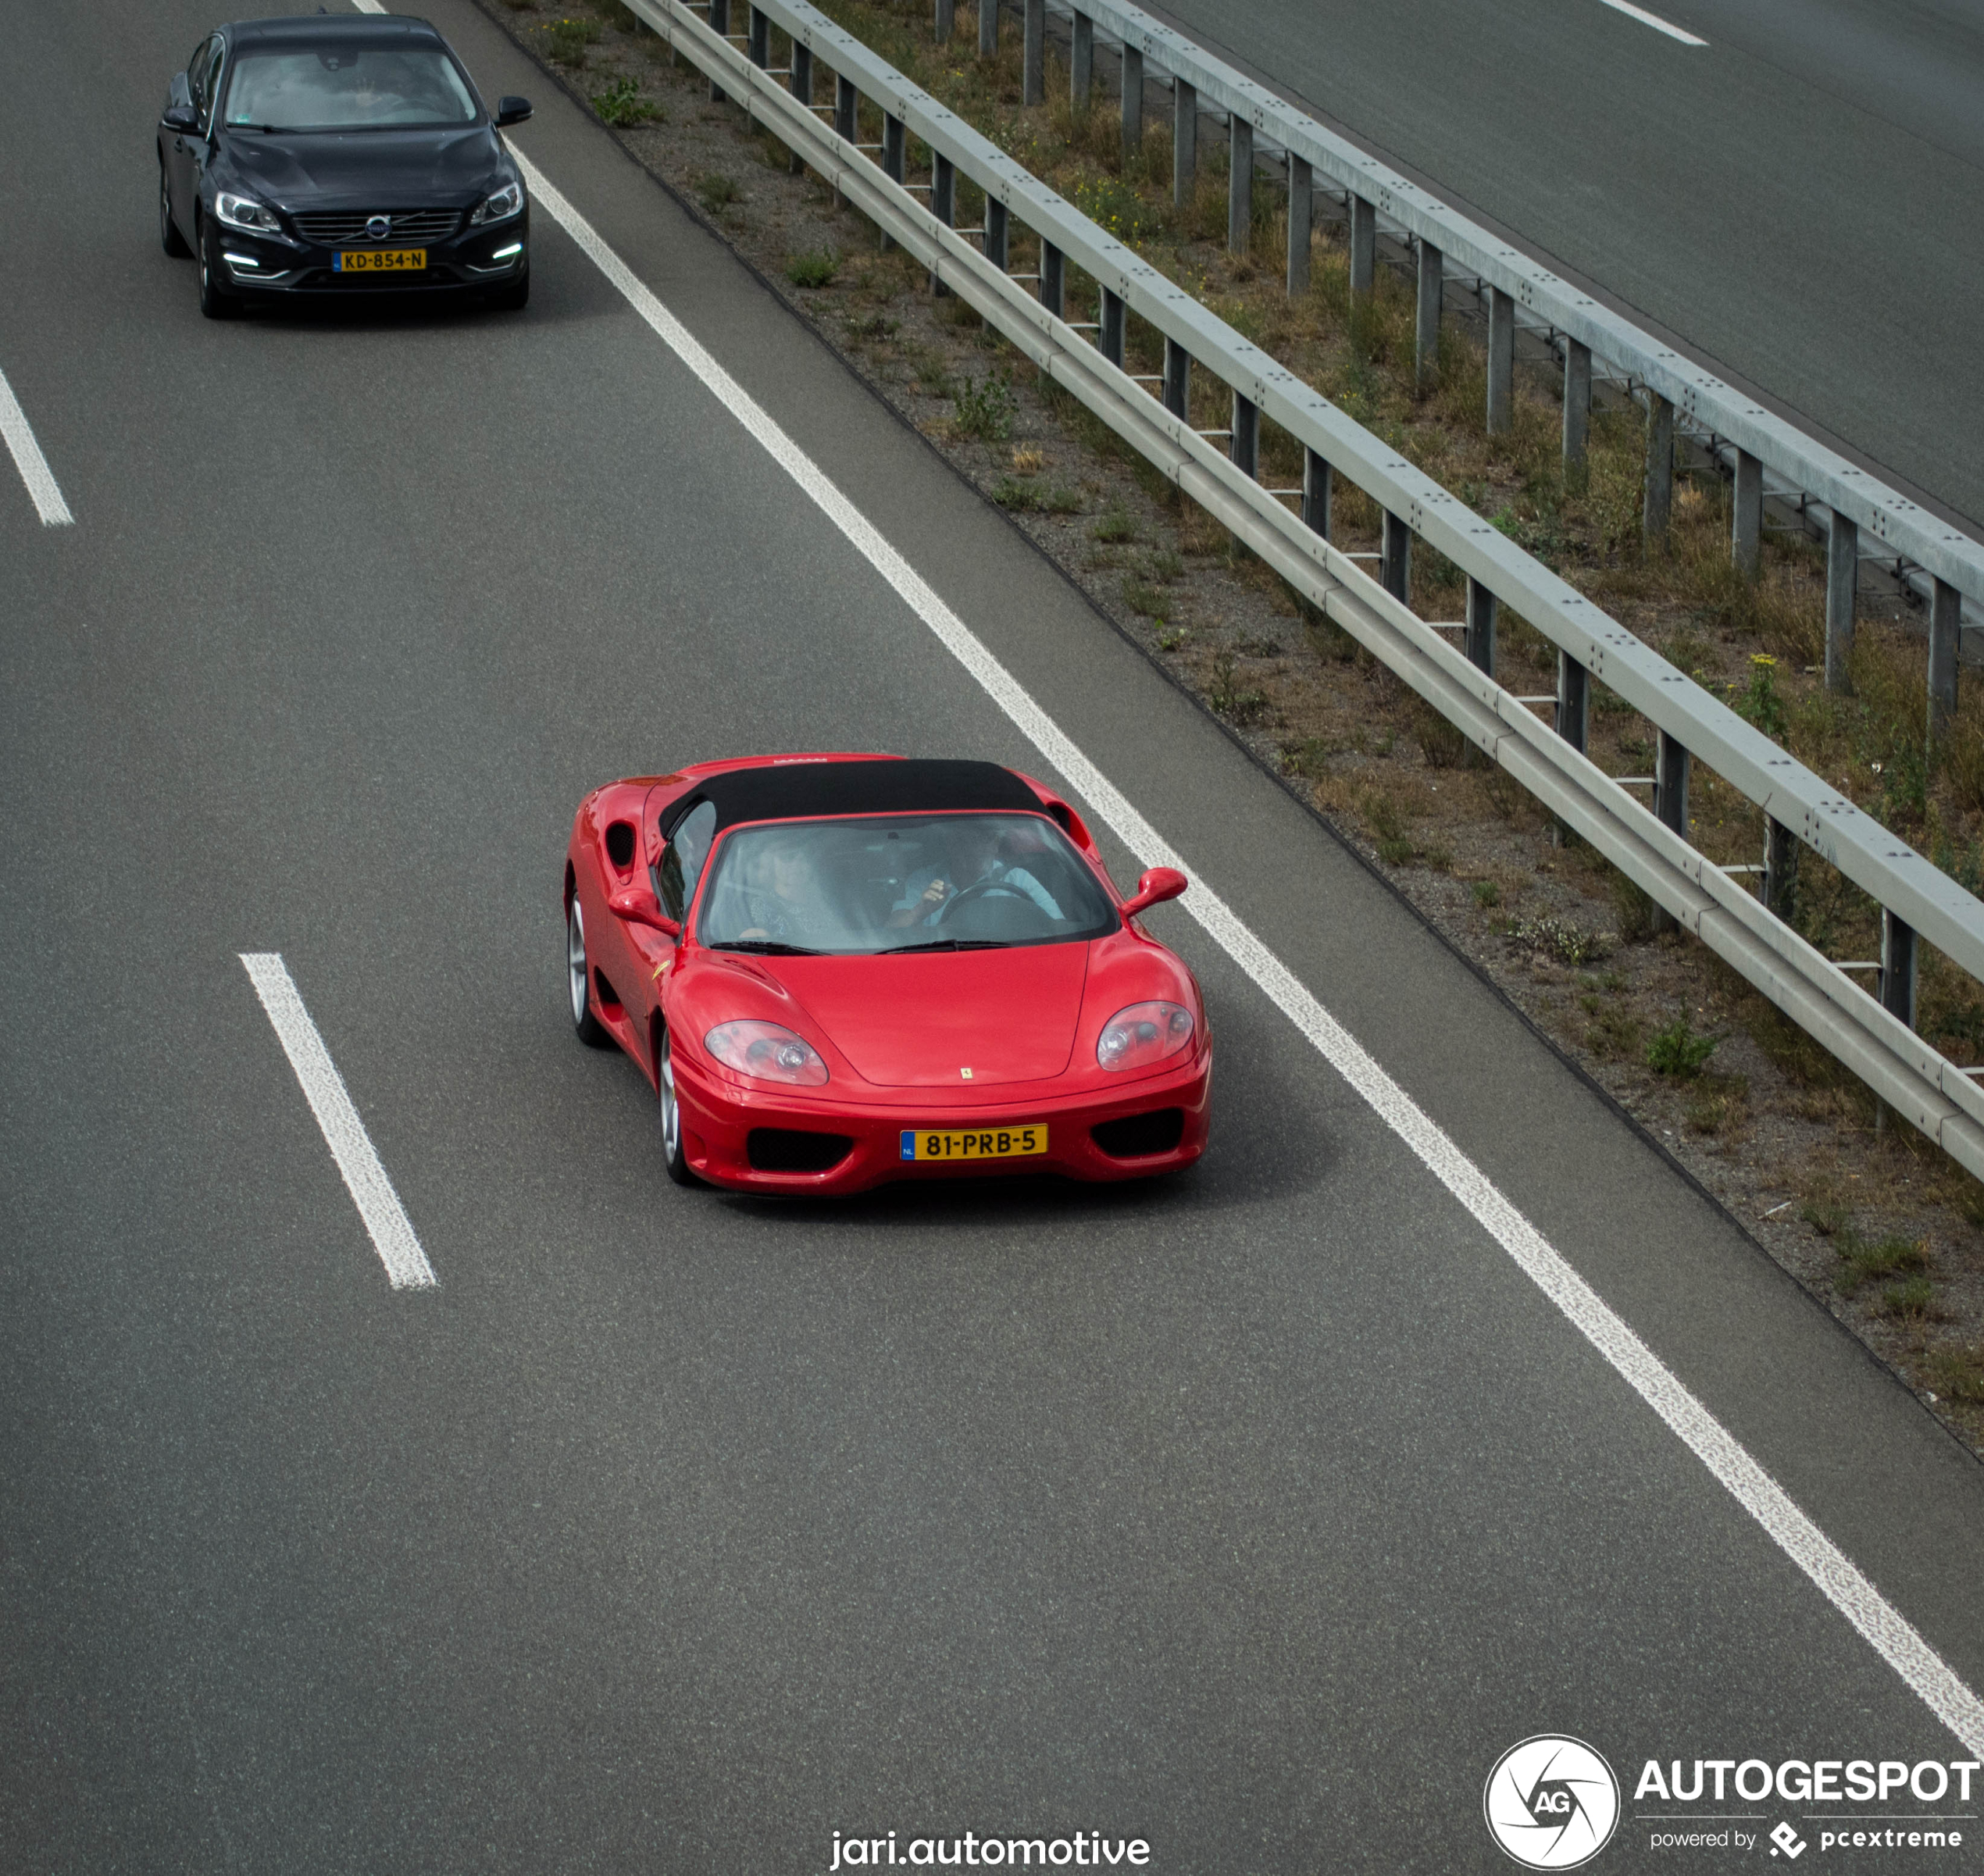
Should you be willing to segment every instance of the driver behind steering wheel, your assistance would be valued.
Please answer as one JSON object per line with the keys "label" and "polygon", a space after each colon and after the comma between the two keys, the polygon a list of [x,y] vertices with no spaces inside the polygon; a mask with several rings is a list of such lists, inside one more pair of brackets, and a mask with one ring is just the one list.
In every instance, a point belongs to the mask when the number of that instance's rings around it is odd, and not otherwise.
{"label": "driver behind steering wheel", "polygon": [[1056,901],[1031,872],[1008,863],[1001,854],[1001,840],[997,829],[970,822],[954,849],[953,877],[946,877],[940,868],[926,868],[912,874],[906,882],[907,897],[897,901],[887,922],[891,927],[939,924],[951,900],[976,886],[987,894],[1029,898],[1047,918],[1058,921],[1062,915]]}

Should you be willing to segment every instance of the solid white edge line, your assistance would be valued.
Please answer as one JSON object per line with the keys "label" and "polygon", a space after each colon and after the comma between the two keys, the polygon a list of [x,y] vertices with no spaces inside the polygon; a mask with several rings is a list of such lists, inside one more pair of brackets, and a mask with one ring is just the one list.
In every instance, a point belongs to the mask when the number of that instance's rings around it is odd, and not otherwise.
{"label": "solid white edge line", "polygon": [[1971,1752],[1984,1757],[1984,1704],[1875,1586],[1456,1145],[1170,846],[1057,725],[905,558],[644,284],[522,152],[512,150],[538,204],[566,231],[646,323],[833,523],[1144,865],[1172,865],[1186,873],[1193,891],[1180,902],[1700,1460],[1788,1557]]}
{"label": "solid white edge line", "polygon": [[280,953],[239,954],[280,1042],[394,1289],[437,1288],[437,1280],[325,1044]]}
{"label": "solid white edge line", "polygon": [[0,372],[0,430],[45,526],[73,525],[73,518],[23,409],[3,373]]}
{"label": "solid white edge line", "polygon": [[1628,16],[1684,45],[1698,48],[1706,48],[1707,41],[1633,4],[1629,0],[1601,0],[1601,3],[1622,14]]}

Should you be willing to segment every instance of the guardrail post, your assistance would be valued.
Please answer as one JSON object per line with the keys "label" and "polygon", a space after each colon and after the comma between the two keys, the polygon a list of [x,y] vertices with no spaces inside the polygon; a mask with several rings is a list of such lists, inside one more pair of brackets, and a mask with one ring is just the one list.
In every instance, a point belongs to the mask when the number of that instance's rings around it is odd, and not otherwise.
{"label": "guardrail post", "polygon": [[1196,88],[1181,78],[1173,78],[1173,192],[1175,205],[1184,206],[1193,193],[1196,178],[1197,141],[1198,106]]}
{"label": "guardrail post", "polygon": [[[729,0],[709,0],[708,23],[712,30],[720,36],[727,36],[730,24]],[[725,102],[726,94],[713,78],[710,82],[709,97],[711,102]]]}
{"label": "guardrail post", "polygon": [[1290,151],[1287,155],[1287,209],[1286,291],[1290,297],[1299,297],[1308,291],[1311,273],[1311,252],[1313,234],[1313,175],[1311,164]]}
{"label": "guardrail post", "polygon": [[1039,294],[1041,307],[1058,319],[1065,318],[1065,259],[1062,250],[1044,240],[1040,242]]}
{"label": "guardrail post", "polygon": [[1029,106],[1041,104],[1044,98],[1044,58],[1045,0],[1023,0],[1022,79],[1022,105]]}
{"label": "guardrail post", "polygon": [[1825,684],[1829,692],[1849,695],[1853,689],[1850,667],[1854,637],[1858,558],[1857,524],[1834,511],[1831,516],[1828,545],[1825,630]]}
{"label": "guardrail post", "polygon": [[1409,603],[1411,532],[1404,519],[1388,511],[1383,511],[1381,540],[1381,583],[1385,590],[1402,602]]}
{"label": "guardrail post", "polygon": [[1487,403],[1486,428],[1490,435],[1505,433],[1512,424],[1515,304],[1511,296],[1492,286],[1488,288]]}
{"label": "guardrail post", "polygon": [[998,38],[998,0],[978,0],[978,37],[979,54],[983,59],[996,55]]}
{"label": "guardrail post", "polygon": [[1879,1000],[1885,1009],[1911,1029],[1915,1027],[1917,1011],[1918,950],[1915,932],[1889,908],[1882,908],[1881,968],[1879,979]]}
{"label": "guardrail post", "polygon": [[1415,383],[1418,394],[1424,395],[1432,387],[1437,376],[1439,341],[1443,301],[1443,255],[1441,251],[1422,237],[1418,240],[1415,332]]}
{"label": "guardrail post", "polygon": [[1583,754],[1588,748],[1590,690],[1589,674],[1585,666],[1561,649],[1558,654],[1558,697],[1555,726],[1558,734],[1577,751]]}
{"label": "guardrail post", "polygon": [[[955,226],[956,192],[955,163],[940,153],[933,149],[933,173],[930,202],[932,215],[946,227]],[[934,268],[929,274],[929,282],[933,297],[943,297],[949,291]]]}
{"label": "guardrail post", "polygon": [[1761,897],[1765,905],[1778,918],[1789,923],[1795,915],[1800,841],[1791,829],[1767,815]]}
{"label": "guardrail post", "polygon": [[1327,459],[1305,445],[1301,517],[1304,524],[1326,543],[1330,537],[1332,519],[1333,469]]}
{"label": "guardrail post", "polygon": [[1573,339],[1565,339],[1562,442],[1562,459],[1567,484],[1581,486],[1586,476],[1591,401],[1591,354],[1589,348]]}
{"label": "guardrail post", "polygon": [[[905,179],[906,130],[904,120],[885,112],[883,115],[880,166],[885,176],[899,184]],[[880,248],[884,253],[896,245],[891,237],[883,231],[880,237]]]}
{"label": "guardrail post", "polygon": [[1229,440],[1229,456],[1236,468],[1251,480],[1258,480],[1259,448],[1259,413],[1258,407],[1236,390],[1232,394],[1231,435]]}
{"label": "guardrail post", "polygon": [[858,140],[858,95],[854,81],[846,75],[837,74],[833,126],[836,134],[851,144]]}
{"label": "guardrail post", "polygon": [[1229,114],[1229,175],[1228,241],[1229,254],[1244,256],[1251,244],[1254,171],[1254,126],[1236,112]]}
{"label": "guardrail post", "polygon": [[1961,596],[1960,590],[1939,579],[1934,581],[1929,616],[1928,675],[1928,736],[1932,744],[1939,741],[1946,733],[1957,704]]}
{"label": "guardrail post", "polygon": [[1164,408],[1176,418],[1189,422],[1190,381],[1192,365],[1190,354],[1168,335],[1165,341],[1161,400]]}
{"label": "guardrail post", "polygon": [[1098,350],[1108,362],[1121,370],[1125,362],[1126,325],[1126,305],[1122,298],[1104,286],[1101,288],[1098,318]]}
{"label": "guardrail post", "polygon": [[1003,272],[1008,268],[1009,251],[1009,215],[1007,204],[988,194],[986,200],[984,228],[982,250],[987,260]]}
{"label": "guardrail post", "polygon": [[762,70],[769,67],[770,20],[769,15],[753,5],[749,7],[748,21],[748,55],[751,62]]}
{"label": "guardrail post", "polygon": [[1690,751],[1664,730],[1658,731],[1653,808],[1656,818],[1684,840],[1689,837],[1689,793],[1692,761]]}
{"label": "guardrail post", "polygon": [[[1686,748],[1663,730],[1657,733],[1653,808],[1656,818],[1685,841],[1688,839],[1689,815],[1688,792],[1691,772],[1691,754]],[[1678,929],[1678,920],[1656,902],[1649,922],[1655,933]]]}
{"label": "guardrail post", "polygon": [[1466,658],[1492,679],[1497,668],[1497,626],[1498,601],[1493,592],[1471,577],[1468,578],[1463,651]]}
{"label": "guardrail post", "polygon": [[[810,107],[813,102],[813,66],[812,48],[794,38],[790,44],[789,87],[792,96],[801,105]],[[796,176],[803,173],[806,165],[796,147],[791,152],[789,161],[790,173]]]}
{"label": "guardrail post", "polygon": [[1075,113],[1086,112],[1090,102],[1093,82],[1094,49],[1094,20],[1076,9],[1072,16],[1070,52],[1071,103]]}
{"label": "guardrail post", "polygon": [[1643,519],[1643,539],[1650,544],[1665,540],[1671,521],[1674,476],[1674,412],[1671,401],[1649,389],[1647,430]]}
{"label": "guardrail post", "polygon": [[1732,551],[1734,564],[1745,576],[1754,580],[1760,574],[1762,508],[1762,462],[1746,451],[1740,450],[1736,452],[1732,498]]}
{"label": "guardrail post", "polygon": [[955,0],[934,0],[933,38],[937,45],[947,45],[953,35],[955,27]]}
{"label": "guardrail post", "polygon": [[[812,102],[812,62],[811,48],[795,38],[790,42],[788,84],[791,95],[803,105],[810,106]],[[789,155],[789,173],[795,176],[803,173],[805,166],[796,147]]]}
{"label": "guardrail post", "polygon": [[1368,296],[1374,291],[1375,275],[1376,211],[1374,205],[1353,193],[1348,197],[1351,287],[1354,296]]}
{"label": "guardrail post", "polygon": [[1141,51],[1126,45],[1121,50],[1122,152],[1126,159],[1141,151],[1144,131],[1144,60]]}

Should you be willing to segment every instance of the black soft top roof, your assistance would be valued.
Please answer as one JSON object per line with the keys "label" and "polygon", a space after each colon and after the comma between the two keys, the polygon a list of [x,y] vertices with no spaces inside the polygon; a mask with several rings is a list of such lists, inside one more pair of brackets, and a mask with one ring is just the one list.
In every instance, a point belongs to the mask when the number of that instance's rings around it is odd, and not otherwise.
{"label": "black soft top roof", "polygon": [[726,772],[708,777],[671,806],[663,824],[669,833],[695,805],[706,801],[716,806],[719,829],[748,822],[871,814],[989,810],[1044,812],[1043,801],[1018,775],[994,763],[968,760],[882,759],[784,763]]}

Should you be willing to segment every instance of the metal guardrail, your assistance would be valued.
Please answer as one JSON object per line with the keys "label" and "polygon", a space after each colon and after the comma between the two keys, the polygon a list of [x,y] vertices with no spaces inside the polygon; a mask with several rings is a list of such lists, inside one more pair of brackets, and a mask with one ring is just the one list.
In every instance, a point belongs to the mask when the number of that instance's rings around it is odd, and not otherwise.
{"label": "metal guardrail", "polygon": [[[1596,674],[1661,729],[1663,769],[1693,751],[1766,811],[1774,825],[1807,843],[1881,902],[1913,997],[1913,933],[1918,930],[1974,975],[1984,977],[1984,906],[1429,479],[1068,204],[1014,160],[803,0],[764,0],[741,52],[727,32],[726,0],[627,0],[631,9],[1019,349],[1343,628],[1912,1124],[1984,1176],[1984,1092],[1649,808],[1258,481],[1122,369],[1123,314],[1132,311],[1233,387],[1236,433],[1264,412],[1304,443],[1314,479],[1341,472],[1468,574],[1471,621],[1505,600],[1559,645],[1570,669]],[[1098,343],[1086,341],[1056,304],[1070,260],[1099,283]],[[1015,213],[1044,243],[1038,295],[1008,275],[1003,251]],[[928,206],[901,180],[906,133],[928,144],[935,161]],[[958,174],[986,192],[986,228],[961,233],[949,224]],[[884,113],[883,168],[868,160],[855,130],[857,94]],[[761,20],[776,23],[794,42],[790,71],[769,73]],[[816,59],[836,74],[836,104],[810,103]]]}
{"label": "metal guardrail", "polygon": [[1984,607],[1984,545],[1939,518],[1518,251],[1429,193],[1126,0],[1076,0],[1073,11],[1192,87],[1201,102],[1239,117],[1347,194],[1370,205],[1416,242],[1423,243],[1667,401],[1685,422],[1711,432],[1975,603]]}

